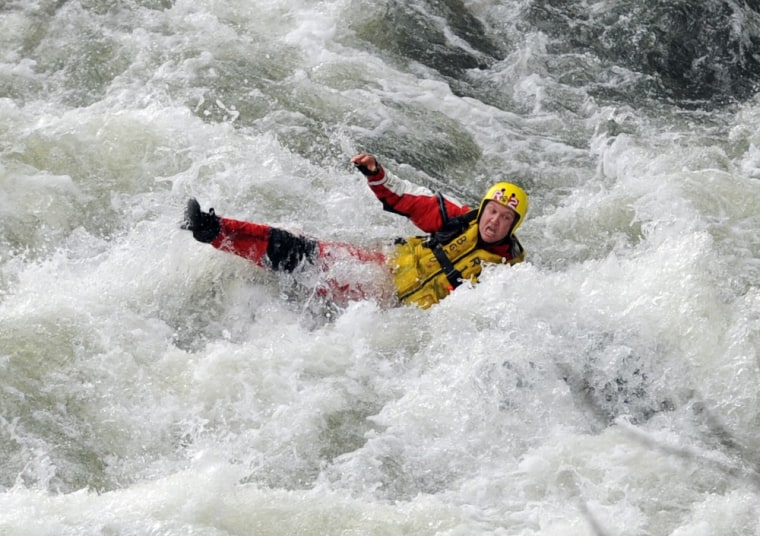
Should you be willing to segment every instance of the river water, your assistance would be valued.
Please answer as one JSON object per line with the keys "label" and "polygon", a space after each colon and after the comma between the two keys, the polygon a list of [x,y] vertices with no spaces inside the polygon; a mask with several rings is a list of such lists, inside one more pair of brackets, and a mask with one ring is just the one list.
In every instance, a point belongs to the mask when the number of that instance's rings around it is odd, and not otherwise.
{"label": "river water", "polygon": [[[350,0],[6,0],[0,11],[0,535],[336,535],[760,535],[758,348],[760,341],[760,133],[759,62],[760,8],[752,1]],[[384,211],[347,160],[358,151],[369,151],[396,174],[473,204],[496,179],[518,182],[530,193],[531,210],[519,233],[528,255],[524,264],[490,269],[478,287],[463,286],[433,309],[384,308],[367,301],[330,309],[310,296],[308,283],[272,274],[194,240],[178,226],[188,196],[222,214],[361,245],[416,232],[409,222]]]}

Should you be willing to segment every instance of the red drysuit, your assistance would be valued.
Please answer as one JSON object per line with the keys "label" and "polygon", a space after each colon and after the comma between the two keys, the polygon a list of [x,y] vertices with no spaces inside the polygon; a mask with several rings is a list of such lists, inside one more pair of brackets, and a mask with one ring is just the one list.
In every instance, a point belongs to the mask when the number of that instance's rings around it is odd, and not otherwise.
{"label": "red drysuit", "polygon": [[[344,303],[350,300],[373,298],[384,303],[390,303],[394,300],[392,267],[388,263],[388,256],[393,250],[373,250],[361,249],[349,244],[319,241],[267,225],[224,218],[220,218],[220,232],[211,244],[217,249],[235,254],[273,270],[291,272],[304,263],[315,264],[324,274],[323,283],[317,290],[319,294],[339,303]],[[385,210],[405,216],[426,234],[438,232],[449,219],[466,214],[472,210],[423,188],[396,177],[380,167],[377,173],[367,177],[368,186],[382,203]],[[482,248],[508,259],[512,259],[511,242],[497,245],[482,244]],[[349,264],[358,262],[383,268],[363,273],[356,279],[357,270],[345,269]]]}

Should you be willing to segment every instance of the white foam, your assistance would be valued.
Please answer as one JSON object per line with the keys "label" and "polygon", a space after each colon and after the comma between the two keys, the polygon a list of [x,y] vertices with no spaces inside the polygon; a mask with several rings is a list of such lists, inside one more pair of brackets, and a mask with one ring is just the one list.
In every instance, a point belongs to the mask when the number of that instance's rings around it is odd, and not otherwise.
{"label": "white foam", "polygon": [[[543,63],[551,52],[544,36],[526,34],[503,60],[467,77],[489,89],[490,103],[460,95],[442,78],[365,43],[352,31],[379,7],[352,2],[142,2],[99,12],[67,3],[48,22],[71,25],[71,33],[51,32],[41,50],[53,50],[58,39],[72,50],[89,50],[76,31],[95,32],[116,51],[102,60],[120,72],[77,105],[70,99],[78,61],[65,72],[39,70],[38,60],[19,56],[26,12],[5,19],[7,52],[0,70],[35,80],[33,99],[0,99],[0,442],[8,452],[0,471],[0,531],[16,534],[220,534],[235,533],[582,534],[621,530],[655,534],[737,533],[753,530],[754,485],[747,472],[756,443],[758,314],[755,163],[757,102],[746,103],[734,117],[715,111],[714,124],[686,114],[660,115],[599,104],[581,87],[561,85]],[[333,312],[293,285],[315,279],[280,277],[200,243],[178,228],[187,196],[225,216],[271,223],[325,238],[369,243],[416,231],[399,217],[383,211],[347,158],[374,144],[394,171],[472,199],[495,177],[520,179],[530,189],[532,208],[520,231],[528,262],[512,267],[488,267],[479,286],[464,285],[427,312],[410,307],[387,309],[367,300]],[[393,160],[407,154],[456,169],[447,149],[474,148],[454,175]],[[510,27],[516,12],[480,1],[476,9]],[[364,269],[341,264],[343,272],[368,277]]]}

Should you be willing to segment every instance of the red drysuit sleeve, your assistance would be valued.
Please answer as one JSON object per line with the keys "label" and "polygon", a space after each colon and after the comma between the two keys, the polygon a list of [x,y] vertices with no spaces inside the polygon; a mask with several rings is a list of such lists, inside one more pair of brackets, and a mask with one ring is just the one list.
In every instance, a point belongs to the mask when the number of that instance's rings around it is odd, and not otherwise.
{"label": "red drysuit sleeve", "polygon": [[[441,229],[443,222],[439,204],[439,198],[429,189],[413,184],[396,176],[381,167],[378,174],[367,176],[368,185],[377,198],[381,201],[385,210],[405,216],[415,225],[426,233],[432,233]],[[445,208],[449,218],[469,212],[470,208],[444,197]]]}

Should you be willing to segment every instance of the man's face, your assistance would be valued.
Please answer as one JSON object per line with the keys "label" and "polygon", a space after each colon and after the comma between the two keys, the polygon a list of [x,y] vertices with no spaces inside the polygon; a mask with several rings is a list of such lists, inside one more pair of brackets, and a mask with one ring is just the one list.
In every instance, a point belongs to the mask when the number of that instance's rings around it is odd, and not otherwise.
{"label": "man's face", "polygon": [[516,218],[516,214],[512,209],[497,202],[488,202],[483,209],[479,223],[479,233],[482,240],[488,244],[497,242],[506,237]]}

